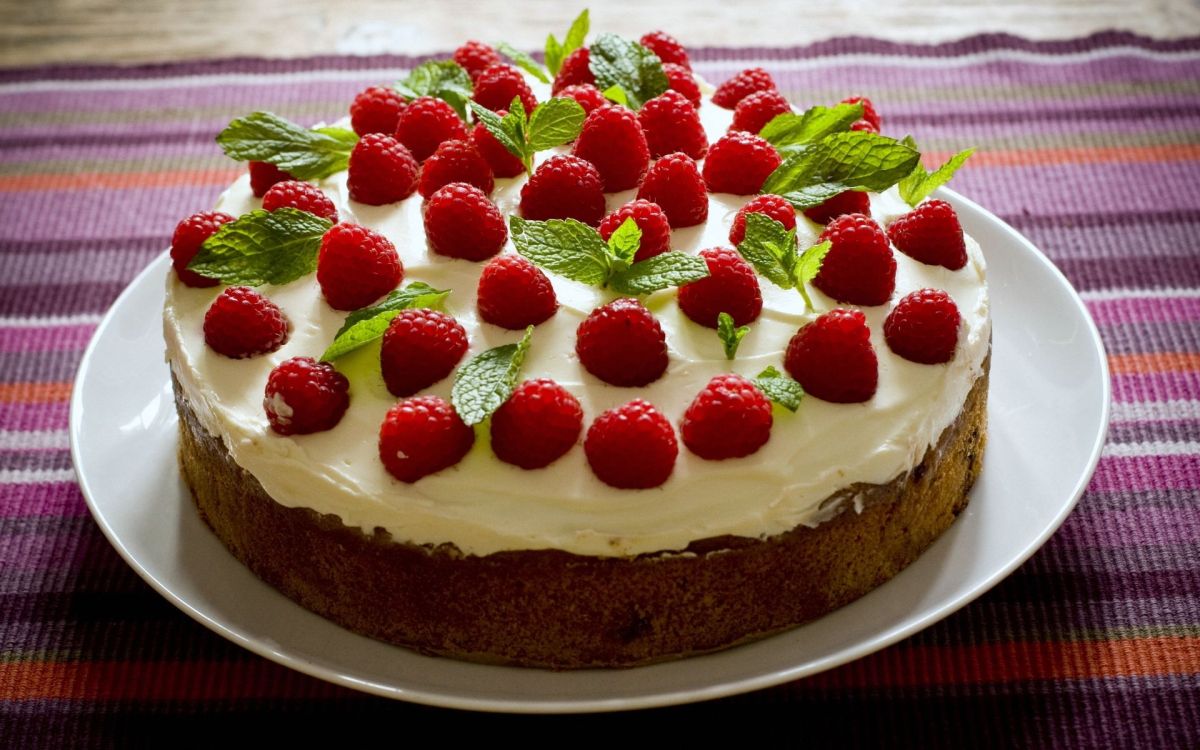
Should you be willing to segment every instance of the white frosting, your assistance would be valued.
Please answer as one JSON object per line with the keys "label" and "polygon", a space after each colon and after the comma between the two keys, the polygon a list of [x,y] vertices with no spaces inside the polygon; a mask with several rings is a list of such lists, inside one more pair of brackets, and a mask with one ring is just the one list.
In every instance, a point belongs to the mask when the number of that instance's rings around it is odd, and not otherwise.
{"label": "white frosting", "polygon": [[[682,446],[672,477],[660,488],[636,491],[612,489],[593,477],[580,444],[548,468],[529,472],[497,460],[488,446],[486,423],[477,428],[475,446],[460,464],[409,485],[392,479],[378,459],[377,436],[386,411],[397,399],[388,393],[378,372],[378,345],[367,347],[337,362],[351,382],[351,405],[337,428],[321,433],[283,438],[270,430],[263,410],[264,385],[272,367],[293,356],[320,357],[346,316],[326,305],[314,275],[261,290],[285,312],[293,327],[288,343],[270,355],[244,360],[224,358],[204,345],[202,317],[222,287],[192,290],[170,273],[163,319],[168,358],[198,419],[280,504],[336,515],[348,526],[386,529],[396,540],[421,544],[453,543],[465,553],[481,555],[503,550],[555,548],[586,555],[628,555],[685,548],[691,541],[726,534],[761,538],[827,519],[831,511],[820,502],[853,482],[884,484],[910,469],[956,418],[989,350],[990,320],[984,258],[975,240],[967,238],[969,262],[959,271],[925,265],[897,252],[896,294],[890,304],[864,308],[879,363],[879,386],[874,398],[863,404],[839,405],[806,396],[796,414],[777,409],[770,441],[752,457],[716,462],[699,459]],[[751,378],[770,364],[782,369],[782,354],[791,336],[810,319],[798,291],[780,289],[760,277],[764,307],[733,362],[726,360],[716,332],[691,322],[677,307],[674,289],[657,293],[644,300],[665,329],[671,364],[663,378],[643,388],[619,388],[602,383],[584,370],[574,354],[575,330],[589,312],[615,295],[551,275],[560,304],[557,314],[536,328],[523,377],[551,377],[581,399],[586,426],[602,411],[639,397],[649,400],[677,426],[688,404],[714,375],[732,371]],[[452,291],[445,308],[467,328],[470,356],[521,336],[479,320],[474,289],[483,264],[435,256],[424,242],[420,195],[380,208],[349,202],[344,172],[318,183],[337,203],[341,218],[380,231],[394,242],[405,267],[404,283],[419,281]],[[944,289],[956,301],[963,319],[957,352],[950,364],[927,366],[895,357],[883,340],[882,322],[900,296],[924,287]],[[715,194],[706,225],[672,232],[672,249],[691,253],[727,243],[732,217],[750,197]],[[236,216],[259,206],[244,175],[222,195],[216,208]],[[871,197],[873,217],[884,224],[909,209],[893,190]],[[522,179],[498,180],[493,198],[506,215],[517,212]],[[732,113],[705,102],[701,112],[711,142],[726,130]],[[800,247],[814,243],[821,227],[799,217]],[[840,305],[817,290],[809,288],[819,313]],[[634,198],[633,191],[606,196],[610,211]],[[425,391],[448,398],[452,377]]]}

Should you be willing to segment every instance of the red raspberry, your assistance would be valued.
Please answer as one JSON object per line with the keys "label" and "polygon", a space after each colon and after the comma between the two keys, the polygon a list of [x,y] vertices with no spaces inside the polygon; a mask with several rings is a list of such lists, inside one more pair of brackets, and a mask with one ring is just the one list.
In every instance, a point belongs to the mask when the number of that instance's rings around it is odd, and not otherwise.
{"label": "red raspberry", "polygon": [[676,39],[662,31],[655,31],[643,35],[639,41],[644,46],[657,55],[662,62],[675,64],[690,69],[690,62],[686,50]]}
{"label": "red raspberry", "polygon": [[480,189],[464,183],[452,183],[437,190],[427,202],[424,218],[425,233],[431,248],[436,254],[473,261],[485,260],[501,251],[507,239],[507,226],[499,210]]}
{"label": "red raspberry", "polygon": [[687,154],[675,153],[661,158],[651,166],[638,191],[637,198],[651,201],[659,205],[667,216],[672,230],[702,224],[708,217],[708,198],[704,183],[695,162]]}
{"label": "red raspberry", "polygon": [[863,107],[863,114],[862,119],[874,127],[874,132],[879,132],[882,124],[881,119],[873,105],[870,99],[862,96],[853,96],[842,100],[840,103],[850,104],[861,103]]}
{"label": "red raspberry", "polygon": [[951,270],[958,270],[965,266],[967,259],[963,230],[952,206],[944,201],[936,199],[924,202],[912,211],[894,220],[888,229],[888,236],[900,251],[921,262],[932,265],[941,265]]}
{"label": "red raspberry", "polygon": [[[487,129],[481,121],[475,125],[470,135],[471,142],[489,165],[495,177],[510,178],[522,174],[525,170],[523,163],[498,141]],[[496,113],[502,116],[507,112],[503,110]]]}
{"label": "red raspberry", "polygon": [[413,100],[402,110],[398,119],[394,137],[407,148],[415,159],[423,161],[430,156],[443,141],[455,139],[462,140],[466,139],[466,132],[463,122],[450,104],[440,99],[426,96]]}
{"label": "red raspberry", "polygon": [[453,54],[453,60],[466,70],[470,77],[474,80],[485,70],[491,66],[502,62],[501,58],[497,51],[489,45],[471,39],[455,50]]}
{"label": "red raspberry", "polygon": [[364,227],[354,224],[341,223],[333,226],[322,238],[317,261],[317,279],[326,300],[336,310],[355,310],[366,306],[396,288],[404,277],[403,267],[393,244],[384,236]]}
{"label": "red raspberry", "polygon": [[754,198],[744,205],[735,215],[730,232],[730,242],[736,246],[742,242],[745,236],[746,221],[745,216],[749,213],[760,213],[783,224],[786,230],[796,228],[796,212],[793,206],[785,199],[780,196],[771,194],[765,194]]}
{"label": "red raspberry", "polygon": [[720,85],[715,92],[712,100],[715,105],[728,109],[733,109],[744,98],[759,91],[777,89],[776,84],[768,72],[761,68],[750,68],[740,72]]}
{"label": "red raspberry", "polygon": [[306,182],[290,180],[273,185],[263,197],[262,208],[271,212],[282,207],[292,207],[332,221],[336,224],[338,220],[338,212],[332,200],[316,186]]}
{"label": "red raspberry", "polygon": [[780,155],[767,141],[755,135],[741,131],[733,131],[725,135],[712,145],[705,161],[703,173],[706,184],[711,192],[722,192],[744,195],[757,193],[767,178],[782,162]]}
{"label": "red raspberry", "polygon": [[356,96],[350,108],[351,124],[355,133],[361,136],[371,133],[390,135],[394,133],[401,110],[405,107],[405,100],[394,88],[381,86],[374,86],[366,89]]}
{"label": "red raspberry", "polygon": [[440,144],[434,154],[423,163],[419,187],[420,194],[427,199],[440,188],[451,183],[465,183],[475,186],[486,194],[490,194],[494,188],[493,174],[490,165],[470,142],[463,140],[449,140]]}
{"label": "red raspberry", "polygon": [[838,301],[870,306],[885,304],[893,293],[895,284],[896,262],[882,229],[868,216],[861,214],[851,214],[837,218],[829,224],[819,238],[820,242],[828,240],[833,244],[813,282],[818,289]]}
{"label": "red raspberry", "polygon": [[667,369],[668,359],[665,335],[657,319],[636,299],[622,298],[593,310],[577,329],[576,352],[585,369],[604,382],[619,386],[644,386],[658,379]]}
{"label": "red raspberry", "polygon": [[899,356],[910,361],[923,364],[936,364],[948,362],[953,359],[957,344],[960,316],[957,306],[946,292],[933,289],[922,289],[904,296],[884,321],[884,337],[890,349]]}
{"label": "red raspberry", "polygon": [[583,107],[585,113],[589,114],[595,110],[611,105],[610,101],[604,97],[603,93],[592,84],[575,84],[564,87],[555,94],[556,97],[565,97],[572,98]]}
{"label": "red raspberry", "polygon": [[289,324],[278,306],[254,290],[244,286],[228,287],[219,294],[206,312],[203,325],[206,343],[219,354],[236,359],[247,358],[276,351],[288,340]]}
{"label": "red raspberry", "polygon": [[667,77],[669,90],[674,90],[683,95],[698,109],[701,105],[701,92],[690,69],[676,64],[663,64],[663,70]]}
{"label": "red raspberry", "polygon": [[467,351],[468,344],[465,330],[457,320],[444,313],[428,309],[409,309],[403,311],[391,321],[383,336],[380,353],[382,375],[389,390],[393,395],[406,397],[430,386],[448,376]]}
{"label": "red raspberry", "polygon": [[680,151],[695,159],[704,158],[708,148],[708,142],[696,108],[678,91],[669,90],[663,94],[648,101],[638,113],[638,118],[642,126],[652,157],[656,158]]}
{"label": "red raspberry", "polygon": [[668,251],[670,247],[670,226],[666,215],[660,206],[652,202],[639,199],[626,204],[604,218],[599,225],[599,233],[606,242],[611,236],[627,219],[632,218],[642,231],[642,238],[634,260],[638,262]]}
{"label": "red raspberry", "polygon": [[877,359],[869,339],[870,335],[865,316],[861,311],[838,308],[822,315],[799,330],[790,340],[785,356],[785,368],[792,377],[798,381],[807,393],[823,400],[836,403],[857,403],[869,400],[876,391],[878,375]]}
{"label": "red raspberry", "polygon": [[550,379],[526,380],[516,388],[511,397],[492,414],[490,429],[492,450],[500,460],[528,470],[545,467],[567,453],[577,443],[582,430],[583,412],[579,401],[563,387]]}
{"label": "red raspberry", "polygon": [[710,328],[717,328],[719,312],[729,313],[737,326],[749,324],[759,316],[762,308],[762,297],[755,271],[737,251],[728,247],[716,247],[701,251],[700,256],[704,258],[708,266],[709,276],[680,286],[678,290],[678,303],[681,310],[694,322]]}
{"label": "red raspberry", "polygon": [[401,481],[411,483],[456,464],[465,456],[474,443],[474,431],[462,421],[449,403],[437,396],[428,395],[402,400],[389,409],[380,428],[379,441],[380,458],[388,472]]}
{"label": "red raspberry", "polygon": [[593,226],[597,225],[605,213],[605,202],[602,179],[596,168],[591,162],[573,155],[558,155],[550,158],[537,167],[527,183],[522,187],[520,207],[522,216],[527,219],[542,220],[557,218],[572,218]]}
{"label": "red raspberry", "polygon": [[585,120],[573,150],[574,155],[591,162],[600,174],[604,185],[604,192],[617,192],[637,187],[649,167],[650,154],[645,135],[635,113],[624,107],[605,107],[593,111]]}
{"label": "red raspberry", "polygon": [[274,165],[266,162],[250,161],[248,167],[250,178],[250,183],[254,196],[261,198],[274,184],[287,180],[294,180],[293,176],[289,173],[280,169]]}
{"label": "red raspberry", "polygon": [[234,216],[219,212],[199,212],[182,220],[175,229],[172,239],[170,253],[173,266],[181,282],[190,287],[210,287],[219,284],[219,280],[203,276],[187,269],[188,265],[199,251],[204,241],[211,236],[224,224],[235,220]]}
{"label": "red raspberry", "polygon": [[877,134],[879,133],[879,129],[868,121],[864,119],[860,119],[851,124],[849,129],[852,131],[868,132]]}
{"label": "red raspberry", "polygon": [[319,362],[309,357],[295,357],[278,364],[268,376],[263,404],[271,428],[279,435],[307,434],[329,430],[338,424],[349,405],[349,381],[329,363]]}
{"label": "red raspberry", "polygon": [[728,374],[715,376],[694,399],[686,410],[680,426],[680,433],[684,443],[691,452],[706,460],[721,460],[748,456],[758,451],[769,439],[773,422],[771,402],[753,383],[740,375]]}
{"label": "red raspberry", "polygon": [[527,114],[530,114],[537,105],[536,98],[521,72],[512,66],[503,64],[495,64],[483,71],[475,80],[473,98],[476,103],[493,111],[509,109],[514,98],[519,98]]}
{"label": "red raspberry", "polygon": [[480,276],[477,291],[477,306],[480,317],[486,322],[511,330],[520,330],[529,325],[538,325],[554,315],[558,306],[556,295],[548,277],[530,261],[518,255],[504,254],[495,258],[485,266]]}
{"label": "red raspberry", "polygon": [[856,214],[870,215],[870,200],[868,194],[862,191],[849,190],[838,194],[813,207],[804,209],[805,216],[816,223],[827,224],[834,219],[847,214]]}
{"label": "red raspberry", "polygon": [[379,134],[369,134],[362,137],[352,150],[349,161],[347,184],[351,199],[369,205],[382,205],[403,200],[412,194],[416,188],[420,167],[413,155],[405,146],[392,137]]}
{"label": "red raspberry", "polygon": [[596,82],[593,74],[590,69],[590,57],[588,48],[582,47],[570,53],[564,59],[552,85],[552,94],[557,96],[560,91],[568,86],[580,84],[589,84],[594,86]]}
{"label": "red raspberry", "polygon": [[660,486],[670,477],[678,452],[676,437],[670,422],[647,401],[636,399],[628,403],[601,413],[588,429],[584,447],[589,464],[597,478],[606,484],[620,489],[644,489]]}
{"label": "red raspberry", "polygon": [[753,93],[740,100],[734,110],[734,115],[730,130],[740,130],[757,134],[777,115],[792,112],[790,103],[774,88]]}

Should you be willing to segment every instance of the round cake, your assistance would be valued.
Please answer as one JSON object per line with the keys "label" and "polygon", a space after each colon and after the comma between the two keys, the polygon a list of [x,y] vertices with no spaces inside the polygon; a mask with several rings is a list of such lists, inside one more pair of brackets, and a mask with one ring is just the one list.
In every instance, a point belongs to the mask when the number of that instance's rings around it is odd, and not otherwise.
{"label": "round cake", "polygon": [[[582,438],[547,467],[529,470],[498,459],[489,442],[488,420],[474,426],[474,446],[455,464],[412,481],[399,481],[380,459],[381,426],[399,400],[381,374],[378,340],[333,362],[349,383],[349,406],[334,427],[306,434],[280,435],[264,412],[264,390],[274,368],[293,357],[321,357],[346,321],[347,311],[332,308],[317,273],[257,288],[287,320],[286,341],[272,351],[241,359],[222,355],[206,340],[205,317],[228,285],[189,287],[173,272],[167,282],[164,331],[181,424],[181,467],[202,516],[235,556],[266,581],[304,606],[355,631],[427,653],[500,663],[557,668],[629,666],[725,648],[817,618],[880,585],[917,557],[962,511],[982,462],[991,328],[983,253],[968,235],[965,265],[954,270],[895,251],[895,288],[883,305],[849,305],[808,284],[812,310],[802,295],[758,276],[763,306],[730,360],[715,329],[694,322],[681,308],[675,286],[639,296],[665,334],[667,370],[650,384],[624,387],[603,382],[579,362],[576,332],[596,309],[627,295],[546,271],[559,306],[550,318],[534,326],[519,378],[551,378],[579,401],[585,429],[603,413],[642,398],[678,430],[690,405],[714,378],[734,372],[750,380],[767,367],[784,369],[789,344],[801,329],[835,308],[862,312],[877,362],[877,386],[868,399],[838,404],[807,393],[794,411],[774,407],[767,441],[748,456],[705,460],[681,442],[667,480],[645,490],[613,487],[594,473]],[[459,366],[483,352],[520,341],[524,332],[486,323],[478,311],[477,288],[486,262],[447,257],[429,247],[421,194],[377,206],[352,199],[346,169],[311,182],[333,201],[340,224],[361,225],[391,241],[403,266],[403,280],[450,291],[440,308],[462,326],[469,347]],[[905,296],[929,289],[944,291],[960,314],[950,361],[924,365],[894,353],[884,324]],[[705,222],[670,232],[670,250],[694,256],[708,248],[729,247],[733,219],[754,196],[710,191]],[[505,220],[522,214],[526,175],[496,179],[490,198]],[[263,206],[246,175],[224,192],[215,209],[238,218]],[[869,218],[886,228],[912,210],[895,188],[869,195]],[[709,144],[727,133],[735,114],[706,96],[698,110]],[[797,247],[815,246],[825,227],[797,213]],[[605,215],[638,197],[635,189],[604,193]],[[454,374],[419,391],[451,402]],[[535,154],[534,171],[550,157],[573,151],[569,144]],[[517,253],[510,236],[500,254]]]}

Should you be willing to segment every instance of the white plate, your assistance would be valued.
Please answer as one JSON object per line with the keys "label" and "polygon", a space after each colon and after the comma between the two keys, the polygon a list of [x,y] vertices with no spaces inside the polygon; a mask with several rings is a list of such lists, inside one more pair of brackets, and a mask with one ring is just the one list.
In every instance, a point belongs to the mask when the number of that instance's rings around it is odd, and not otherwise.
{"label": "white plate", "polygon": [[966,512],[920,559],[884,586],[823,619],[766,640],[711,655],[629,670],[593,670],[567,673],[488,666],[424,656],[355,635],[299,607],[262,582],[231,556],[200,520],[177,468],[177,419],[164,360],[160,313],[169,258],[161,256],[132,282],[102,321],[82,360],[72,399],[70,425],[72,453],[82,490],[99,525],[125,560],[151,585],[183,611],[221,635],[271,660],[329,681],[384,696],[447,707],[526,712],[600,711],[659,706],[718,697],[779,684],[840,665],[885,647],[940,620],[985,592],[1029,557],[1058,528],[1083,491],[1097,463],[1107,427],[1110,394],[1107,365],[1098,332],[1073,289],[1045,257],[1014,230],[972,202],[943,191],[956,206],[965,229],[978,239],[987,256],[994,320],[988,444],[982,473]]}

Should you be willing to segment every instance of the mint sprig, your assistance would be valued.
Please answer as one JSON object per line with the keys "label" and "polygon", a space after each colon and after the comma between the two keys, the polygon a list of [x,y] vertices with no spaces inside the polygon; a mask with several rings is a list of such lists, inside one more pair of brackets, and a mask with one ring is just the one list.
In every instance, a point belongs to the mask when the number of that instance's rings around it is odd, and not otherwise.
{"label": "mint sprig", "polygon": [[451,402],[459,417],[468,425],[478,424],[488,417],[511,396],[519,378],[522,365],[529,348],[534,327],[530,324],[520,342],[492,348],[475,356],[457,371],[451,393]]}
{"label": "mint sprig", "polygon": [[572,52],[583,46],[590,28],[589,10],[584,9],[574,20],[565,35],[561,43],[553,34],[549,34],[544,47],[546,66],[551,75],[557,75],[565,58]]}
{"label": "mint sprig", "polygon": [[789,154],[764,183],[761,192],[781,195],[800,210],[815,206],[846,190],[883,191],[909,175],[919,163],[920,153],[913,148],[890,138],[867,132],[851,131],[831,135],[805,148],[802,152]]}
{"label": "mint sprig", "polygon": [[774,366],[769,366],[753,379],[753,383],[771,401],[794,413],[798,408],[804,395],[803,387],[796,381],[780,372]]}
{"label": "mint sprig", "polygon": [[335,335],[334,340],[321,356],[321,360],[328,362],[343,356],[382,337],[392,320],[405,309],[426,308],[439,309],[451,290],[440,290],[422,282],[412,282],[407,287],[393,291],[379,304],[352,312]]}
{"label": "mint sprig", "polygon": [[[936,189],[949,181],[957,171],[974,152],[975,148],[969,148],[954,155],[942,165],[932,172],[927,172],[919,161],[911,173],[899,181],[898,187],[901,198],[914,208]],[[906,136],[902,143],[914,150],[918,148],[911,136]]]}
{"label": "mint sprig", "polygon": [[581,105],[571,97],[551,98],[537,105],[528,117],[519,98],[514,98],[506,115],[502,116],[474,102],[470,104],[475,117],[508,151],[521,160],[527,172],[532,172],[532,161],[535,153],[568,143],[578,137],[586,114]]}
{"label": "mint sprig", "polygon": [[207,277],[218,279],[224,283],[254,286],[265,284],[285,284],[315,271],[317,256],[323,234],[333,225],[331,221],[292,207],[283,207],[272,212],[256,209],[222,226],[204,242],[196,256],[189,262],[188,269]]}
{"label": "mint sprig", "polygon": [[742,339],[750,332],[750,325],[736,327],[733,317],[729,313],[719,312],[717,333],[722,343],[727,360],[734,360]]}
{"label": "mint sprig", "polygon": [[831,243],[827,241],[810,247],[801,254],[797,250],[796,229],[786,229],[783,224],[764,214],[752,212],[746,215],[746,228],[744,240],[738,245],[738,251],[754,266],[756,270],[774,284],[784,289],[797,289],[806,303],[806,311],[814,311],[814,306],[806,288],[817,275],[825,256],[831,247]]}
{"label": "mint sprig", "polygon": [[603,34],[589,46],[589,67],[595,78],[597,88],[606,93],[614,87],[620,87],[630,107],[635,110],[640,108],[649,100],[668,90],[669,83],[661,61],[653,52],[639,43],[613,34]]}
{"label": "mint sprig", "polygon": [[335,127],[307,129],[271,112],[258,111],[244,117],[235,119],[217,135],[216,140],[227,156],[239,161],[258,161],[270,163],[289,173],[297,180],[320,179],[345,169],[351,152],[359,139],[353,131]]}
{"label": "mint sprig", "polygon": [[800,151],[809,145],[837,132],[848,131],[851,125],[863,116],[863,105],[859,103],[849,104],[841,103],[832,107],[814,106],[801,114],[785,113],[775,116],[761,130],[759,135],[773,145],[783,154]]}
{"label": "mint sprig", "polygon": [[551,83],[551,79],[545,68],[528,54],[505,42],[501,42],[496,45],[498,51],[512,60],[518,67],[527,72],[541,82],[547,84]]}
{"label": "mint sprig", "polygon": [[623,88],[619,85],[613,85],[602,92],[603,96],[607,99],[626,108],[631,108],[628,97]]}
{"label": "mint sprig", "polygon": [[473,86],[470,76],[465,69],[451,59],[423,63],[411,71],[407,77],[395,84],[396,90],[407,99],[414,99],[423,96],[430,96],[444,100],[454,108],[461,118],[466,119],[466,109],[473,92]]}

